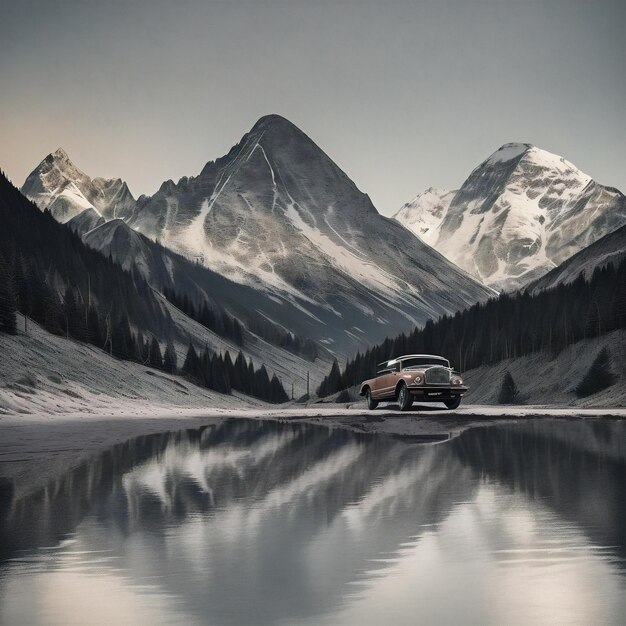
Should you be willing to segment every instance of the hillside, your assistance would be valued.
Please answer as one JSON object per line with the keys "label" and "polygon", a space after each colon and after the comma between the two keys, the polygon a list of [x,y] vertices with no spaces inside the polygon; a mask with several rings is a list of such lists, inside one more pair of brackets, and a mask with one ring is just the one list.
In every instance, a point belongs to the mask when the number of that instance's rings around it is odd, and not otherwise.
{"label": "hillside", "polygon": [[610,264],[617,267],[626,256],[626,224],[620,228],[597,241],[568,259],[539,279],[529,284],[525,289],[532,294],[545,289],[555,288],[559,283],[568,284],[572,282],[582,273],[585,278],[589,279],[595,270]]}

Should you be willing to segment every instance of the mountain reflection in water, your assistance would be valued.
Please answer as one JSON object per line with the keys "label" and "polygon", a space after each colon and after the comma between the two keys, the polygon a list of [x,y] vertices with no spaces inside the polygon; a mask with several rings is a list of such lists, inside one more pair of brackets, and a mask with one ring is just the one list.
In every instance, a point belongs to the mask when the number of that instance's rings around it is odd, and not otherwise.
{"label": "mountain reflection in water", "polygon": [[234,420],[200,429],[142,437],[112,448],[35,494],[11,504],[3,513],[0,539],[0,624],[83,623],[295,624],[534,623],[622,623],[626,610],[626,470],[626,430],[623,422],[537,421],[469,430],[456,439],[437,445],[416,445],[386,438],[303,424]]}

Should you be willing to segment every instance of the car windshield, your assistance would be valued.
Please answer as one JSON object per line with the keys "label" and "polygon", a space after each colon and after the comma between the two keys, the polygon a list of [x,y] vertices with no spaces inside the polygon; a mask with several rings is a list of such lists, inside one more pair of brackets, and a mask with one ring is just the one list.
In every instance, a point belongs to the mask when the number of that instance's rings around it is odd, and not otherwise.
{"label": "car windshield", "polygon": [[439,366],[450,367],[449,360],[439,357],[413,357],[402,361],[402,366],[404,370],[415,369],[430,365],[437,365]]}

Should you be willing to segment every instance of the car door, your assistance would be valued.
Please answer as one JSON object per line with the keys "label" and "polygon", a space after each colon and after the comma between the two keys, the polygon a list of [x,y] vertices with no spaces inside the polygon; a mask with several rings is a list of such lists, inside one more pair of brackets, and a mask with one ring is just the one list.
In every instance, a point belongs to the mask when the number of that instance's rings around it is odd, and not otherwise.
{"label": "car door", "polygon": [[393,396],[395,395],[395,387],[397,383],[399,374],[399,364],[396,364],[393,369],[383,373],[377,377],[373,395],[377,398],[383,398]]}

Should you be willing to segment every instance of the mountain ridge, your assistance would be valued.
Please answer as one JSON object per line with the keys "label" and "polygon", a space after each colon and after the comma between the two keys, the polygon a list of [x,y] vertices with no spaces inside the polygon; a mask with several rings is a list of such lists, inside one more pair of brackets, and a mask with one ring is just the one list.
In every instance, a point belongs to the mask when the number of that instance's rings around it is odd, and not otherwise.
{"label": "mountain ridge", "polygon": [[119,178],[90,177],[77,167],[64,149],[60,147],[52,153],[48,154],[28,176],[21,188],[22,193],[42,209],[48,209],[58,221],[67,222],[87,208],[92,208],[107,219],[126,214],[136,203],[125,181]]}
{"label": "mountain ridge", "polygon": [[308,135],[282,116],[273,114],[261,117],[224,156],[207,162],[197,176],[183,177],[176,183],[166,180],[153,196],[141,196],[121,217],[138,232],[238,284],[264,292],[265,297],[288,303],[317,324],[313,339],[322,340],[339,355],[350,353],[364,343],[388,335],[388,325],[400,331],[490,297],[494,293],[459,269],[396,222],[379,214],[370,199]]}
{"label": "mountain ridge", "polygon": [[439,207],[442,215],[429,232],[419,233],[424,226],[433,223],[431,207],[417,198],[400,209],[393,217],[418,235],[422,236],[446,257],[486,284],[501,290],[512,290],[525,286],[595,241],[626,223],[626,197],[615,188],[601,185],[564,158],[527,143],[516,142],[503,145],[474,169],[457,192]]}

